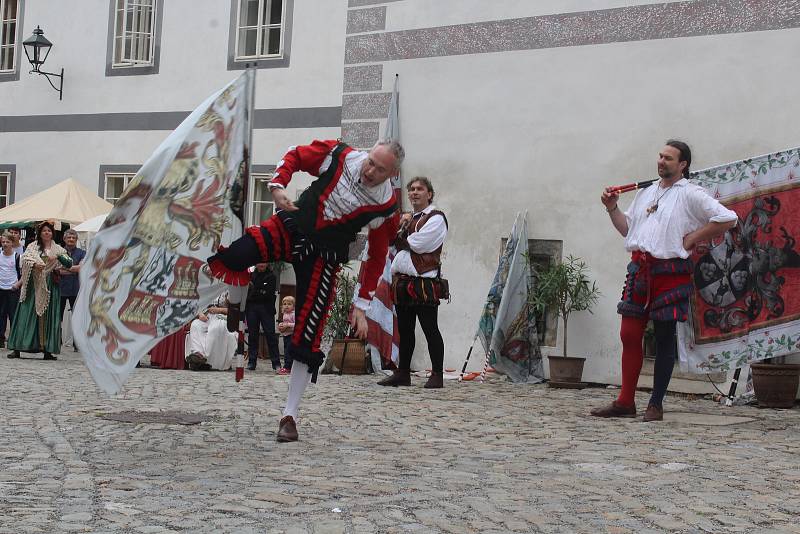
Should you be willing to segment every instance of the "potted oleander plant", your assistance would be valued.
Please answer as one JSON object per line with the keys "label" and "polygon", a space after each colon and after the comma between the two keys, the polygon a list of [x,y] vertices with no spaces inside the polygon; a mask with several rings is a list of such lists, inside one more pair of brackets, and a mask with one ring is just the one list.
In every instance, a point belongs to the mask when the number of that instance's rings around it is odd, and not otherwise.
{"label": "potted oleander plant", "polygon": [[583,385],[581,381],[585,358],[568,356],[568,344],[569,336],[568,323],[571,313],[585,311],[591,312],[601,294],[595,282],[589,279],[587,265],[581,258],[570,255],[565,260],[542,267],[533,266],[535,284],[530,296],[530,302],[538,316],[542,316],[549,310],[555,310],[564,327],[562,356],[548,356],[551,387],[576,387]]}

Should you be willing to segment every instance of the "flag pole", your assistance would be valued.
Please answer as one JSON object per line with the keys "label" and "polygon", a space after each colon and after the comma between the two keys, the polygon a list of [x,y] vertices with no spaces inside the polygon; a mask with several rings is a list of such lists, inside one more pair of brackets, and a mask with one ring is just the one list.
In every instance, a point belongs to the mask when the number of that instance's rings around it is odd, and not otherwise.
{"label": "flag pole", "polygon": [[475,342],[478,338],[478,334],[476,333],[470,346],[467,354],[458,380],[463,381],[467,366],[469,361],[471,357],[471,354],[473,350]]}
{"label": "flag pole", "polygon": [[725,404],[725,406],[729,407],[733,405],[733,403],[738,385],[738,381],[740,376],[741,371],[741,367],[735,368],[735,370],[729,390],[727,398]]}
{"label": "flag pole", "polygon": [[255,93],[256,71],[257,63],[251,64],[247,62],[245,72],[247,76],[247,87],[248,105],[247,109],[248,123],[248,135],[245,174],[243,183],[245,203],[245,207],[243,212],[244,218],[242,222],[242,234],[244,234],[244,229],[248,226],[248,222],[252,215],[253,204],[251,196],[252,192],[250,184],[253,144],[252,145],[255,104]]}

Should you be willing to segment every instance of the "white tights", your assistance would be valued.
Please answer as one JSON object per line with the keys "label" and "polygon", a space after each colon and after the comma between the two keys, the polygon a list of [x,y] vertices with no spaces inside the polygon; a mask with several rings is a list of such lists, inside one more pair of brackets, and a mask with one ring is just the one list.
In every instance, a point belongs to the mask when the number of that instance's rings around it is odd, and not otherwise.
{"label": "white tights", "polygon": [[292,365],[287,396],[286,406],[282,416],[292,416],[296,422],[298,418],[298,411],[301,399],[311,379],[311,375],[307,364],[295,360]]}

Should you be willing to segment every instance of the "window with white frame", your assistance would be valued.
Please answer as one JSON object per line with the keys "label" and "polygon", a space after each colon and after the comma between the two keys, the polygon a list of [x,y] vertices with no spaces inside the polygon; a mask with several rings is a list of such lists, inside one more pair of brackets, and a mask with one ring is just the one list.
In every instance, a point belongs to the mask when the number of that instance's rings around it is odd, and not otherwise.
{"label": "window with white frame", "polygon": [[113,204],[120,198],[130,182],[134,177],[136,173],[105,173],[104,178],[104,199]]}
{"label": "window with white frame", "polygon": [[16,47],[18,26],[17,28],[19,0],[0,0],[0,72],[13,72],[16,68]]}
{"label": "window with white frame", "polygon": [[281,57],[283,53],[285,10],[285,0],[239,0],[236,47],[235,59],[239,60],[253,58],[260,58]]}
{"label": "window with white frame", "polygon": [[157,0],[116,0],[114,35],[114,44],[113,67],[130,67],[153,66],[155,39],[155,17]]}
{"label": "window with white frame", "polygon": [[263,174],[254,174],[250,176],[253,193],[252,206],[249,225],[259,225],[261,221],[266,220],[274,214],[275,208],[268,185],[272,178],[271,175]]}
{"label": "window with white frame", "polygon": [[0,172],[0,208],[8,206],[11,202],[10,196],[11,184],[11,173],[5,172]]}

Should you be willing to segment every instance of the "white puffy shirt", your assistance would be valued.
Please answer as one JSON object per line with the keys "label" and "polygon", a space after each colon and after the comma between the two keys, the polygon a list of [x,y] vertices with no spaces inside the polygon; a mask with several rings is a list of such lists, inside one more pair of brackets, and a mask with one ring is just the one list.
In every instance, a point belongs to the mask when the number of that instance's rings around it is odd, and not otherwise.
{"label": "white puffy shirt", "polygon": [[[653,257],[661,259],[676,258],[688,258],[691,254],[683,248],[683,237],[711,222],[723,223],[738,220],[737,213],[726,208],[703,189],[683,178],[666,190],[656,185],[638,191],[633,202],[624,214],[628,225],[628,232],[624,242],[627,251],[641,251],[650,253]],[[647,214],[647,209],[658,201],[658,210],[651,214]]]}
{"label": "white puffy shirt", "polygon": [[[427,220],[423,226],[408,236],[407,241],[411,249],[417,253],[427,253],[435,251],[444,243],[447,233],[447,226],[443,217],[435,215]],[[391,264],[391,274],[405,274],[410,276],[435,277],[439,273],[438,269],[430,271],[421,275],[417,273],[412,261],[410,251],[402,250],[397,253]],[[432,203],[420,213],[426,214],[437,208]],[[412,224],[418,224],[419,221],[412,221]]]}

